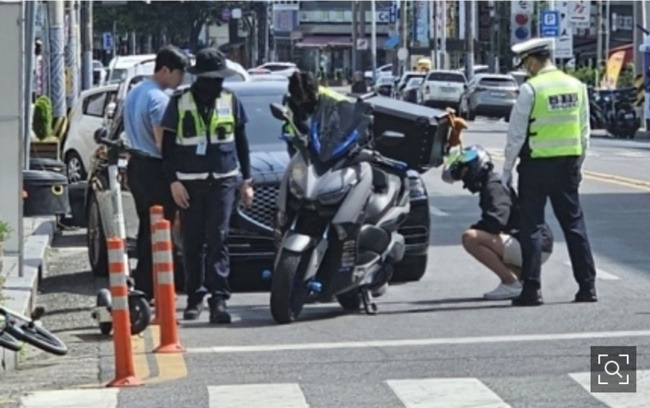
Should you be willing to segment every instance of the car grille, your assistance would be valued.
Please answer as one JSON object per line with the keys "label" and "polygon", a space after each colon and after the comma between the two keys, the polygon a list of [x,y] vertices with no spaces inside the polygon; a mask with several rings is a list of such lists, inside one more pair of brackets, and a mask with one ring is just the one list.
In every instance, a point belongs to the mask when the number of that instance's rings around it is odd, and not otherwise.
{"label": "car grille", "polygon": [[240,210],[243,215],[269,228],[273,228],[275,224],[276,210],[276,202],[279,189],[279,186],[255,186],[253,205],[249,208],[242,207]]}

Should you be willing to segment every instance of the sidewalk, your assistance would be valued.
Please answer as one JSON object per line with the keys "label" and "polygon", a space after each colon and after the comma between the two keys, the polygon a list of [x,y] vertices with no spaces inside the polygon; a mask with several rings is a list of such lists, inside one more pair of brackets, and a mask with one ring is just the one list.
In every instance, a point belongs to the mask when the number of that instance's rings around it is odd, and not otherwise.
{"label": "sidewalk", "polygon": [[[27,217],[23,220],[25,241],[24,245],[23,276],[19,276],[18,254],[5,253],[3,265],[0,275],[3,281],[0,295],[4,306],[15,311],[28,315],[35,303],[40,280],[47,275],[48,255],[48,249],[53,239],[56,228],[56,221],[54,217],[43,217],[33,218]],[[15,369],[21,360],[21,355],[4,349],[0,349],[0,376],[6,372]]]}

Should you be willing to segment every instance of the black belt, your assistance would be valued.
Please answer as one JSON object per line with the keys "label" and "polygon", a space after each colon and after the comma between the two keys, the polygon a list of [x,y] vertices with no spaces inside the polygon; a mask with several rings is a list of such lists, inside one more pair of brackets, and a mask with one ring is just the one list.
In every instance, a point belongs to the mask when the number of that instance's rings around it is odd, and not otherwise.
{"label": "black belt", "polygon": [[143,151],[133,150],[128,150],[129,155],[130,154],[131,158],[155,161],[162,161],[162,159],[160,158],[154,157],[142,152]]}

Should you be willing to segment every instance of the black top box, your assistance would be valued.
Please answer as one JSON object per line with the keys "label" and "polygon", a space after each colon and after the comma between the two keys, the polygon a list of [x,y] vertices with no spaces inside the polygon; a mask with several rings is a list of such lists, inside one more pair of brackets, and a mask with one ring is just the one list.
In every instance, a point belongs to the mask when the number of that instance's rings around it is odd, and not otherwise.
{"label": "black top box", "polygon": [[374,115],[373,130],[374,138],[386,131],[402,132],[405,136],[404,142],[397,146],[384,147],[379,146],[378,151],[387,157],[407,163],[409,167],[421,173],[425,172],[431,168],[436,168],[443,164],[445,151],[450,129],[448,113],[445,111],[381,96],[374,96],[363,100],[372,106]]}

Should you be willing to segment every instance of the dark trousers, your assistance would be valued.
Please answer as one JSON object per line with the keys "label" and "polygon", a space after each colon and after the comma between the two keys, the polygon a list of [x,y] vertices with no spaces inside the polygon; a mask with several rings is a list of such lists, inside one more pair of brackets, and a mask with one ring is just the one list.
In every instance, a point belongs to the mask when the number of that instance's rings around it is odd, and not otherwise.
{"label": "dark trousers", "polygon": [[[133,196],[139,221],[139,226],[137,240],[137,252],[138,262],[134,277],[136,289],[142,290],[149,298],[153,298],[152,249],[152,241],[150,223],[150,208],[155,205],[161,205],[164,209],[164,218],[173,223],[177,209],[171,194],[170,187],[164,176],[162,160],[136,155],[132,155],[129,161],[127,171],[129,189]],[[176,286],[183,289],[183,275],[182,270],[176,272]],[[176,270],[180,262],[176,262],[176,253],[175,255]]]}
{"label": "dark trousers", "polygon": [[575,280],[584,289],[593,288],[596,272],[579,198],[578,190],[581,179],[579,159],[575,157],[539,159],[523,160],[519,167],[519,194],[522,220],[521,231],[521,243],[523,260],[522,277],[525,283],[540,289],[541,259],[541,227],[545,221],[544,211],[547,197],[550,199],[553,210],[561,226],[568,248]]}
{"label": "dark trousers", "polygon": [[199,302],[205,293],[201,291],[203,285],[213,296],[229,299],[231,294],[228,278],[230,271],[229,253],[226,243],[230,218],[236,198],[237,179],[232,177],[225,179],[213,180],[187,181],[183,183],[188,191],[190,206],[181,212],[181,220],[183,240],[184,260],[186,275],[186,290],[190,304]]}

